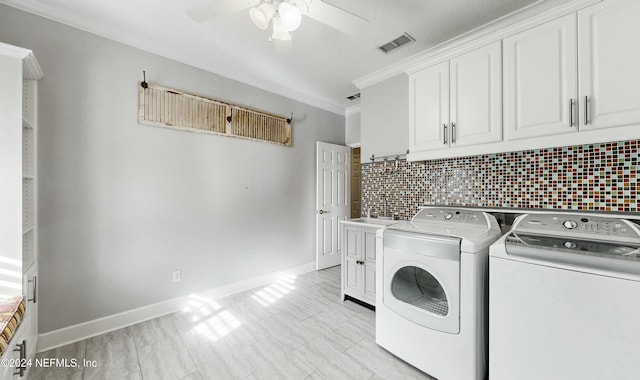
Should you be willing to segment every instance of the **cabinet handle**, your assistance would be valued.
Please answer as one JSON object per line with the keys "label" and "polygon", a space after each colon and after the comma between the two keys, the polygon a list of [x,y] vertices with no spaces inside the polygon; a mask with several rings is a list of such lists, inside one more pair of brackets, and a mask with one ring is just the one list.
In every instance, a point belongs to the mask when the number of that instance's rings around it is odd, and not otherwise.
{"label": "cabinet handle", "polygon": [[22,343],[16,345],[16,349],[15,347],[13,351],[20,352],[20,366],[14,368],[17,370],[12,374],[15,376],[23,377],[26,369],[25,358],[26,360],[26,340],[23,340]]}
{"label": "cabinet handle", "polygon": [[26,300],[29,302],[33,302],[34,304],[37,303],[37,276],[35,276],[34,275],[33,280],[28,280],[28,283],[33,283],[33,297]]}
{"label": "cabinet handle", "polygon": [[588,96],[585,96],[584,101],[584,117],[585,125],[588,125],[589,123],[589,118],[588,105],[589,103]]}
{"label": "cabinet handle", "polygon": [[451,141],[452,143],[456,143],[456,133],[455,131],[456,123],[452,122],[451,125]]}
{"label": "cabinet handle", "polygon": [[447,145],[448,143],[447,128],[447,124],[445,124],[447,123],[443,124],[444,130],[444,145]]}
{"label": "cabinet handle", "polygon": [[320,215],[327,213],[328,213],[331,211],[319,210],[319,214],[322,214]]}
{"label": "cabinet handle", "polygon": [[569,106],[570,122],[570,127],[573,127],[574,125],[574,102],[573,98],[570,98]]}

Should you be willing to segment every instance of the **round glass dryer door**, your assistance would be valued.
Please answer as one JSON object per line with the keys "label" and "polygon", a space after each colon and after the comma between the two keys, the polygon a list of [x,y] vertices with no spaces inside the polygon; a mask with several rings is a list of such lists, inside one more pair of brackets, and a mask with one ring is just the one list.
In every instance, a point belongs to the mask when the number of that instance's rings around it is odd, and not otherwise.
{"label": "round glass dryer door", "polygon": [[405,266],[398,270],[393,276],[391,283],[391,293],[398,300],[440,316],[445,317],[449,314],[449,303],[446,293],[442,286],[435,277],[423,269],[415,266]]}
{"label": "round glass dryer door", "polygon": [[460,238],[415,234],[402,231],[389,231],[384,234],[384,248],[382,264],[382,302],[388,309],[409,321],[433,330],[454,334],[458,334],[460,330],[460,267],[461,261]]}

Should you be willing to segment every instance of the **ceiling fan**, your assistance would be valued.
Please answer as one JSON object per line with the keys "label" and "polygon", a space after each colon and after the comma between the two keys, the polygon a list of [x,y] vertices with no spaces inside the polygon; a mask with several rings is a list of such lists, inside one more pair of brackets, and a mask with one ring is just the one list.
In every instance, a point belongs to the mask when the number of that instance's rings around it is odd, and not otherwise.
{"label": "ceiling fan", "polygon": [[250,18],[258,28],[265,30],[272,24],[273,32],[271,38],[286,41],[291,39],[289,32],[295,30],[300,25],[302,14],[323,23],[339,31],[349,34],[354,34],[366,27],[368,20],[360,16],[331,4],[325,0],[214,0],[204,5],[187,11],[188,16],[198,22],[205,22],[232,13],[248,9]]}

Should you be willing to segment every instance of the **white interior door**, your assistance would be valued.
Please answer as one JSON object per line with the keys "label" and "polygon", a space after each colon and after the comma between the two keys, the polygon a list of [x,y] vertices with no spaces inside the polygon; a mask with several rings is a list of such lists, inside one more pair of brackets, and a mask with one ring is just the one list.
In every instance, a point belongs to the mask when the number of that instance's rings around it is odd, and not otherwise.
{"label": "white interior door", "polygon": [[316,269],[319,270],[340,264],[342,240],[340,234],[339,221],[348,219],[350,201],[349,197],[350,191],[350,154],[351,148],[333,144],[317,142],[317,160],[316,225]]}

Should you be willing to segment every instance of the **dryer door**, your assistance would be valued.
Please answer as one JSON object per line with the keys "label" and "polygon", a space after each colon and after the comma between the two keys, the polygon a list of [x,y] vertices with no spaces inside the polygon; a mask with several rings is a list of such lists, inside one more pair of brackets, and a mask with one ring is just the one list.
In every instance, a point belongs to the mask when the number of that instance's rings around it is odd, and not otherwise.
{"label": "dryer door", "polygon": [[385,231],[383,259],[383,302],[389,309],[410,321],[431,329],[454,334],[459,333],[460,275],[460,239],[394,231]]}

